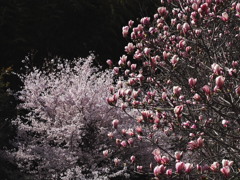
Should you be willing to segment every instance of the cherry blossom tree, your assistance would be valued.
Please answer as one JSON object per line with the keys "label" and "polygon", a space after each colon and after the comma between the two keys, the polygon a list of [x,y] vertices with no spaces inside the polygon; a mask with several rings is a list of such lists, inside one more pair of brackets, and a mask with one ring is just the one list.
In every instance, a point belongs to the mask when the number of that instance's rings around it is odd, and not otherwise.
{"label": "cherry blossom tree", "polygon": [[122,120],[115,119],[112,121],[113,127],[111,138],[115,139],[117,148],[128,151],[135,147],[136,152],[123,158],[119,156],[114,160],[115,166],[121,166],[125,161],[125,166],[139,174],[144,174],[160,179],[239,179],[240,155],[240,133],[240,108],[239,104],[240,96],[239,66],[240,56],[240,3],[235,0],[161,0],[162,5],[157,10],[153,17],[143,17],[138,24],[131,20],[122,30],[123,37],[127,38],[129,42],[125,47],[126,54],[121,56],[117,66],[114,66],[111,60],[107,61],[117,79],[115,87],[110,88],[111,95],[107,98],[109,105],[121,108],[124,112],[131,108],[139,113],[129,117],[129,123],[133,125],[126,130],[121,126]]}
{"label": "cherry blossom tree", "polygon": [[[57,58],[48,63],[41,69],[35,67],[32,69],[28,67],[28,73],[19,75],[23,83],[23,88],[18,94],[18,99],[22,101],[19,108],[28,112],[27,114],[15,120],[18,129],[15,145],[18,151],[11,153],[19,168],[32,178],[37,179],[98,179],[101,175],[97,168],[106,161],[102,153],[103,149],[107,152],[108,147],[105,145],[111,145],[106,135],[112,118],[124,119],[124,114],[108,105],[105,98],[109,94],[107,89],[112,83],[112,78],[108,71],[101,71],[92,65],[94,56],[92,55],[87,58],[79,58],[72,61],[64,60]],[[102,172],[110,172],[102,167]]]}

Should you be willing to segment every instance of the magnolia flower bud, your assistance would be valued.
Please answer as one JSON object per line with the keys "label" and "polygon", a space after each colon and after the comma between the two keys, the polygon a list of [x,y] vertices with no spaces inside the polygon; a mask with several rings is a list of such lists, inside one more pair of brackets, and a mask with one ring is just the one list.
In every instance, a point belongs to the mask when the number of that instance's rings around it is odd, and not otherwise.
{"label": "magnolia flower bud", "polygon": [[200,95],[196,93],[193,97],[194,100],[198,101],[202,100],[201,99]]}
{"label": "magnolia flower bud", "polygon": [[114,74],[117,75],[119,74],[119,68],[118,67],[114,67],[113,70]]}
{"label": "magnolia flower bud", "polygon": [[112,60],[109,59],[105,62],[110,66],[108,67],[112,67],[113,65],[113,64]]}
{"label": "magnolia flower bud", "polygon": [[130,28],[133,26],[134,22],[135,21],[129,20],[128,25]]}
{"label": "magnolia flower bud", "polygon": [[126,141],[122,141],[121,144],[122,147],[126,147],[127,146],[127,142]]}
{"label": "magnolia flower bud", "polygon": [[211,93],[210,87],[208,85],[204,85],[206,86],[202,86],[204,87],[202,88],[206,95],[210,95]]}
{"label": "magnolia flower bud", "polygon": [[117,129],[119,122],[120,121],[116,119],[112,121],[113,128]]}
{"label": "magnolia flower bud", "polygon": [[166,171],[166,175],[169,176],[173,175],[172,174],[172,169],[167,169]]}
{"label": "magnolia flower bud", "polygon": [[107,157],[108,155],[108,150],[104,150],[103,153],[104,157]]}
{"label": "magnolia flower bud", "polygon": [[136,157],[135,156],[131,156],[130,159],[132,164],[136,159]]}
{"label": "magnolia flower bud", "polygon": [[217,87],[220,89],[223,87],[225,79],[223,76],[218,76],[215,81]]}
{"label": "magnolia flower bud", "polygon": [[190,31],[190,27],[188,23],[184,23],[182,28],[183,32],[183,33],[187,33],[188,31],[189,29]]}

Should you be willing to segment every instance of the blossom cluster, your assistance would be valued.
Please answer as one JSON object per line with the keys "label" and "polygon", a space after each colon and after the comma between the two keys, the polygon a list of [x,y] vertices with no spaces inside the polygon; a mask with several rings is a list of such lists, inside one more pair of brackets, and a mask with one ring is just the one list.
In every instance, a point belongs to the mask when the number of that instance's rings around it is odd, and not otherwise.
{"label": "blossom cluster", "polygon": [[28,67],[29,73],[19,75],[23,83],[22,89],[18,94],[18,99],[22,102],[18,109],[27,111],[27,114],[15,120],[17,127],[17,137],[14,141],[17,151],[11,153],[15,161],[20,169],[31,176],[30,177],[37,179],[49,179],[70,177],[69,172],[72,178],[83,177],[82,171],[90,169],[94,172],[97,168],[96,164],[102,161],[102,156],[98,154],[108,143],[106,133],[112,118],[116,118],[120,119],[124,117],[123,113],[109,106],[106,101],[108,94],[107,87],[112,84],[112,77],[108,71],[101,71],[92,65],[94,58],[94,54],[86,58],[79,58],[72,61],[56,58],[54,59],[41,69],[35,67],[32,69]]}
{"label": "blossom cluster", "polygon": [[[131,20],[122,29],[123,37],[128,38],[129,42],[125,48],[126,53],[121,56],[116,67],[111,60],[107,60],[107,64],[113,69],[113,73],[118,80],[115,86],[109,88],[111,94],[107,100],[109,105],[121,108],[122,110],[133,109],[139,112],[133,118],[133,124],[129,131],[121,128],[121,122],[116,119],[112,121],[113,129],[117,129],[118,133],[110,133],[110,138],[115,139],[116,145],[129,151],[129,148],[139,146],[139,144],[150,143],[144,151],[148,153],[147,159],[144,155],[144,163],[140,160],[141,156],[133,154],[128,161],[129,166],[133,165],[135,171],[144,174],[152,173],[158,178],[163,178],[191,177],[195,179],[207,178],[212,179],[237,178],[240,158],[239,154],[240,150],[239,133],[240,129],[239,112],[240,108],[239,103],[240,90],[239,71],[240,52],[239,48],[240,44],[240,3],[235,0],[188,0],[184,1],[174,0],[161,1],[162,6],[157,9],[157,13],[152,17],[143,17],[138,24]],[[159,151],[152,159],[151,152],[158,147]],[[115,165],[120,165],[119,157],[114,161]],[[167,142],[162,142],[162,136],[166,137]],[[183,161],[180,157],[180,153],[184,157]],[[143,151],[140,147],[138,151]]]}

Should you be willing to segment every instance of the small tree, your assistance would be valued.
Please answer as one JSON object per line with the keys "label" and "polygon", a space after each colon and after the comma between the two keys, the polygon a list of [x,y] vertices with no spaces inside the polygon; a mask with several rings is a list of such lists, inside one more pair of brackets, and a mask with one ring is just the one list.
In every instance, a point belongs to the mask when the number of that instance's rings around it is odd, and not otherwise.
{"label": "small tree", "polygon": [[[120,107],[124,110],[131,109],[138,111],[138,115],[132,117],[134,123],[131,133],[121,130],[121,121],[113,121],[118,132],[112,133],[116,138],[116,145],[124,149],[137,148],[141,144],[147,143],[149,148],[139,148],[139,155],[132,154],[126,162],[136,172],[143,174],[149,174],[160,179],[223,179],[228,178],[237,180],[239,176],[240,158],[240,138],[239,134],[240,126],[239,114],[240,110],[239,102],[240,90],[239,74],[240,42],[240,3],[235,0],[170,0],[162,1],[162,5],[157,11],[153,18],[143,17],[137,26],[131,19],[127,26],[123,27],[123,35],[130,41],[125,48],[126,53],[120,59],[117,66],[113,68],[113,72],[119,80],[115,88],[110,89],[112,94],[108,99],[109,105]],[[108,59],[107,63],[112,67],[112,61]],[[131,142],[140,142],[137,144]]]}
{"label": "small tree", "polygon": [[[96,171],[98,167],[103,166],[104,157],[101,151],[106,150],[108,143],[106,133],[111,119],[116,118],[121,118],[121,114],[107,105],[106,98],[108,92],[106,88],[112,84],[112,80],[111,75],[106,71],[102,72],[92,66],[94,56],[92,55],[85,59],[81,58],[70,61],[55,58],[42,69],[34,68],[24,75],[19,75],[24,85],[21,91],[19,92],[18,97],[22,102],[19,108],[28,111],[27,116],[19,117],[15,122],[18,127],[18,136],[15,141],[18,150],[12,154],[21,170],[30,175],[30,178],[41,179],[66,179],[77,178],[82,179],[86,178],[93,179],[92,172]],[[96,178],[101,174],[96,174]]]}

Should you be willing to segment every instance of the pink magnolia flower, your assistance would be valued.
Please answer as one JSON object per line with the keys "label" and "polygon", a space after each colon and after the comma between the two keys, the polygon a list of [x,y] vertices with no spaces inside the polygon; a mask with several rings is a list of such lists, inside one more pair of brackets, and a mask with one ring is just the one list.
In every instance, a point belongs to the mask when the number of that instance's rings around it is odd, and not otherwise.
{"label": "pink magnolia flower", "polygon": [[127,142],[126,141],[122,141],[121,144],[122,147],[126,147],[127,146]]}
{"label": "pink magnolia flower", "polygon": [[161,155],[155,155],[154,157],[155,161],[159,164],[161,164]]}
{"label": "pink magnolia flower", "polygon": [[117,96],[115,94],[114,96],[107,98],[107,100],[108,104],[113,106],[114,105],[116,104],[117,100]]}
{"label": "pink magnolia flower", "polygon": [[115,164],[115,166],[118,166],[121,160],[118,158],[114,158],[114,160],[113,160]]}
{"label": "pink magnolia flower", "polygon": [[223,167],[228,166],[232,166],[234,162],[232,161],[228,161],[230,160],[223,159],[222,161],[222,165]]}
{"label": "pink magnolia flower", "polygon": [[192,88],[196,85],[197,81],[196,77],[195,79],[193,78],[189,78],[188,82],[190,87]]}
{"label": "pink magnolia flower", "polygon": [[112,139],[114,135],[112,134],[114,133],[110,132],[109,131],[108,136],[111,140]]}
{"label": "pink magnolia flower", "polygon": [[139,127],[135,127],[137,128],[135,129],[138,134],[142,134],[142,127],[138,126]]}
{"label": "pink magnolia flower", "polygon": [[225,127],[227,127],[230,122],[226,120],[222,120],[222,125]]}
{"label": "pink magnolia flower", "polygon": [[168,157],[164,156],[162,156],[161,161],[161,163],[165,165],[166,164],[168,164],[170,160],[169,159]]}
{"label": "pink magnolia flower", "polygon": [[119,68],[118,67],[114,67],[113,70],[114,74],[117,75],[119,74]]}
{"label": "pink magnolia flower", "polygon": [[172,169],[167,169],[166,171],[166,175],[169,176],[173,175],[172,174]]}
{"label": "pink magnolia flower", "polygon": [[131,145],[133,145],[134,141],[133,138],[129,138],[128,140],[128,144]]}
{"label": "pink magnolia flower", "polygon": [[176,55],[174,55],[171,59],[170,61],[173,66],[174,67],[175,67],[179,60],[178,56]]}
{"label": "pink magnolia flower", "polygon": [[197,139],[198,147],[202,147],[204,142],[204,138],[203,140],[202,137],[200,137]]}
{"label": "pink magnolia flower", "polygon": [[[238,65],[238,61],[232,61],[232,65],[235,69]],[[239,4],[240,4],[240,3],[239,2]]]}
{"label": "pink magnolia flower", "polygon": [[131,64],[131,69],[132,71],[136,70],[137,65],[135,64]]}
{"label": "pink magnolia flower", "polygon": [[129,20],[128,25],[130,28],[133,26],[134,22],[135,21]]}
{"label": "pink magnolia flower", "polygon": [[142,172],[143,168],[143,166],[137,166],[137,170],[138,172]]}
{"label": "pink magnolia flower", "polygon": [[211,170],[213,171],[217,171],[219,168],[220,164],[218,162],[214,162],[210,167]]}
{"label": "pink magnolia flower", "polygon": [[143,51],[145,55],[148,55],[146,56],[150,55],[151,49],[147,47],[143,49],[145,50]]}
{"label": "pink magnolia flower", "polygon": [[141,24],[146,25],[150,24],[150,17],[144,17],[140,20]]}
{"label": "pink magnolia flower", "polygon": [[109,59],[105,62],[110,66],[108,67],[112,67],[113,65],[113,64],[112,60]]}
{"label": "pink magnolia flower", "polygon": [[174,108],[174,112],[176,116],[177,117],[181,117],[181,114],[183,110],[183,105],[178,105],[180,106],[177,106]]}
{"label": "pink magnolia flower", "polygon": [[165,17],[163,16],[167,16],[168,12],[166,8],[167,7],[159,7],[157,10],[159,14],[159,15]]}
{"label": "pink magnolia flower", "polygon": [[159,148],[155,149],[154,149],[152,153],[154,156],[157,155],[161,155],[161,152]]}
{"label": "pink magnolia flower", "polygon": [[198,10],[198,4],[197,3],[193,3],[192,5],[192,9],[196,11]]}
{"label": "pink magnolia flower", "polygon": [[225,12],[223,12],[221,18],[223,21],[228,21],[229,19],[229,15]]}
{"label": "pink magnolia flower", "polygon": [[188,148],[189,150],[193,150],[197,148],[198,148],[198,143],[195,141],[191,141],[189,142],[188,143]]}
{"label": "pink magnolia flower", "polygon": [[221,173],[225,176],[228,177],[230,174],[230,167],[228,166],[224,166],[224,167],[220,169]]}
{"label": "pink magnolia flower", "polygon": [[223,87],[225,79],[223,76],[218,76],[215,81],[217,87],[220,89]]}
{"label": "pink magnolia flower", "polygon": [[204,85],[206,86],[203,86],[202,90],[204,91],[206,95],[210,95],[211,93],[210,87],[208,85]]}
{"label": "pink magnolia flower", "polygon": [[129,31],[129,27],[128,26],[124,26],[122,29],[122,33],[123,37],[127,37]]}
{"label": "pink magnolia flower", "polygon": [[201,99],[200,95],[196,93],[193,97],[194,100],[198,101],[202,100]]}
{"label": "pink magnolia flower", "polygon": [[104,157],[107,157],[109,152],[107,151],[109,150],[104,150],[103,153]]}
{"label": "pink magnolia flower", "polygon": [[240,95],[240,86],[238,86],[235,90],[236,94],[239,95]]}
{"label": "pink magnolia flower", "polygon": [[166,92],[162,92],[162,99],[165,100],[166,100],[167,96],[167,93]]}
{"label": "pink magnolia flower", "polygon": [[189,29],[190,31],[190,25],[189,24],[185,22],[182,27],[182,28],[184,34],[188,32]]}
{"label": "pink magnolia flower", "polygon": [[190,173],[193,168],[193,164],[189,163],[186,163],[185,166],[185,171],[186,173]]}
{"label": "pink magnolia flower", "polygon": [[112,121],[113,128],[117,129],[119,122],[119,120],[115,119]]}
{"label": "pink magnolia flower", "polygon": [[179,96],[181,92],[182,88],[178,86],[173,86],[173,94],[177,96]]}
{"label": "pink magnolia flower", "polygon": [[127,47],[126,45],[125,48],[125,52],[127,52],[129,54],[133,53],[133,52],[135,48],[136,47],[132,44],[134,43],[128,43]]}
{"label": "pink magnolia flower", "polygon": [[131,163],[135,162],[136,158],[135,156],[132,156],[130,157]]}
{"label": "pink magnolia flower", "polygon": [[159,176],[160,174],[164,174],[166,169],[167,168],[163,166],[165,165],[158,165],[160,166],[156,166],[154,169],[154,174],[155,176]]}
{"label": "pink magnolia flower", "polygon": [[212,68],[214,74],[219,75],[221,74],[222,69],[218,64],[214,63],[211,65],[211,69]]}
{"label": "pink magnolia flower", "polygon": [[183,172],[185,168],[185,164],[184,163],[180,161],[181,162],[178,162],[175,164],[176,172],[179,173]]}
{"label": "pink magnolia flower", "polygon": [[182,156],[183,152],[177,151],[176,150],[175,155],[176,160],[180,160]]}

